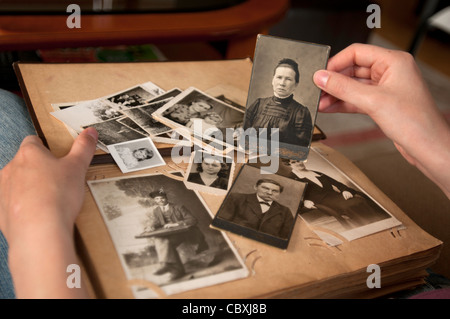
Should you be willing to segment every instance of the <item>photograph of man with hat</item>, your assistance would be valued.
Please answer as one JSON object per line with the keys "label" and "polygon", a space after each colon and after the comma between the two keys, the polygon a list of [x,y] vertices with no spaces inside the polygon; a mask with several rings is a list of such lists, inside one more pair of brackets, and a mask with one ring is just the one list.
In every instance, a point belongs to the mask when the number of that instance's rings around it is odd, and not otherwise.
{"label": "photograph of man with hat", "polygon": [[218,215],[220,218],[254,230],[285,239],[289,239],[294,222],[293,214],[289,208],[281,204],[277,201],[280,194],[284,188],[279,182],[269,178],[263,178],[258,180],[254,186],[254,192],[250,193],[231,193],[224,202]]}
{"label": "photograph of man with hat", "polygon": [[[160,275],[169,274],[169,280],[173,280],[182,277],[185,273],[184,267],[177,249],[182,243],[191,244],[197,247],[195,253],[199,253],[209,248],[203,234],[196,225],[198,221],[184,205],[176,205],[169,202],[167,195],[161,188],[160,190],[151,192],[150,197],[154,200],[155,204],[147,214],[146,231],[152,231],[164,229],[169,231],[165,234],[158,235],[153,237],[155,248],[160,266],[153,274]],[[170,232],[170,230],[175,230],[181,226],[192,226],[181,232]]]}

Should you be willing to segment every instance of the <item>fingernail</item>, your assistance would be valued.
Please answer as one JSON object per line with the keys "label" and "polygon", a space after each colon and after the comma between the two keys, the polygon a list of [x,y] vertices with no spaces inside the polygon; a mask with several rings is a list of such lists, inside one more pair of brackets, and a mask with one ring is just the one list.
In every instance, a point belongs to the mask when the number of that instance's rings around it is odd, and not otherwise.
{"label": "fingernail", "polygon": [[96,142],[98,139],[98,133],[96,129],[92,127],[90,127],[85,130],[86,134],[90,135]]}
{"label": "fingernail", "polygon": [[325,88],[329,78],[329,74],[327,71],[323,70],[318,70],[320,71],[315,72],[313,79],[314,79],[315,84],[321,88]]}

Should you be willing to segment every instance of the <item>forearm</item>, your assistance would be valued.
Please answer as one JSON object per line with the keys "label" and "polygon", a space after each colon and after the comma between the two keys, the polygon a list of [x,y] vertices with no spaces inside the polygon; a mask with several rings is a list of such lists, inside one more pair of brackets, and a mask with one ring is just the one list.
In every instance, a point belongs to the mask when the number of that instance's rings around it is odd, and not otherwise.
{"label": "forearm", "polygon": [[20,237],[16,240],[11,240],[9,252],[9,260],[10,270],[13,277],[17,298],[87,298],[88,296],[84,285],[80,278],[74,278],[79,279],[81,284],[80,288],[68,288],[67,279],[75,272],[67,270],[69,265],[79,265],[74,246],[73,231],[62,224],[53,221],[45,222],[45,221],[36,225],[24,225],[25,229],[22,230]]}
{"label": "forearm", "polygon": [[448,163],[450,163],[450,127],[443,118],[439,119],[437,118],[433,125],[427,133],[423,132],[419,132],[419,137],[416,139],[411,138],[407,145],[395,144],[403,156],[412,164],[416,166],[419,170],[436,184],[446,195],[450,200],[450,170],[448,170]]}

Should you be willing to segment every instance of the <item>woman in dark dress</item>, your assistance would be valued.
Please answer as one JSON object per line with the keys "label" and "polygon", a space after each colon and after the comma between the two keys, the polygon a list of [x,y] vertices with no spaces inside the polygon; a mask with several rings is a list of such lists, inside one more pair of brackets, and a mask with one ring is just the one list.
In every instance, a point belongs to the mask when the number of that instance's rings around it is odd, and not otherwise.
{"label": "woman in dark dress", "polygon": [[289,144],[300,146],[309,146],[313,129],[312,118],[308,108],[304,106],[295,100],[293,94],[299,83],[299,72],[298,65],[294,60],[285,58],[279,61],[275,68],[272,83],[274,95],[270,97],[256,99],[248,108],[245,115],[244,130],[251,127],[256,129],[267,128],[279,128],[279,142]]}

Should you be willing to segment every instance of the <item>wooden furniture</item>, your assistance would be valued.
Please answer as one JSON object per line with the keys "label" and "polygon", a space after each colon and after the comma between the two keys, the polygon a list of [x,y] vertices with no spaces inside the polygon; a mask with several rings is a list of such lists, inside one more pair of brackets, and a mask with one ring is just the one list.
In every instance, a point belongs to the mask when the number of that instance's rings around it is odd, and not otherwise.
{"label": "wooden furniture", "polygon": [[0,20],[0,50],[25,50],[114,45],[122,44],[169,43],[191,41],[227,41],[226,58],[243,58],[252,56],[256,41],[256,35],[260,33],[267,33],[268,28],[282,18],[289,7],[289,0],[248,0],[240,4],[223,9],[198,12],[174,13],[116,14],[81,15],[81,28],[68,28],[66,23],[70,13],[66,15],[4,15]]}

